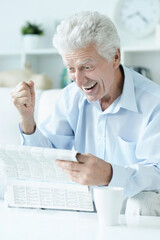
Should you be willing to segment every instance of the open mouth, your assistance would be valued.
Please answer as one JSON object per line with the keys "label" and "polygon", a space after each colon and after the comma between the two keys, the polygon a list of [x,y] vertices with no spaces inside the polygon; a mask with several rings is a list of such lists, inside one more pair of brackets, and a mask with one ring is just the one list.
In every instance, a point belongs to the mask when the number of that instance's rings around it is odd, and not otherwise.
{"label": "open mouth", "polygon": [[98,84],[96,83],[92,85],[87,87],[83,87],[85,88],[83,89],[87,91],[92,89]]}

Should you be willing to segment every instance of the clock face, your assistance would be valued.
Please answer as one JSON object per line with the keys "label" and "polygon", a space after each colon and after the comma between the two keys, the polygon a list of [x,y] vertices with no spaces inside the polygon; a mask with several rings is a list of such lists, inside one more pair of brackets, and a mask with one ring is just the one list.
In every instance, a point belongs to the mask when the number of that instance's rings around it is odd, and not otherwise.
{"label": "clock face", "polygon": [[128,34],[130,34],[133,36],[139,37],[144,36],[152,32],[155,28],[155,27],[159,20],[160,14],[160,7],[159,0],[120,0],[118,3],[115,13],[115,20],[119,29]]}

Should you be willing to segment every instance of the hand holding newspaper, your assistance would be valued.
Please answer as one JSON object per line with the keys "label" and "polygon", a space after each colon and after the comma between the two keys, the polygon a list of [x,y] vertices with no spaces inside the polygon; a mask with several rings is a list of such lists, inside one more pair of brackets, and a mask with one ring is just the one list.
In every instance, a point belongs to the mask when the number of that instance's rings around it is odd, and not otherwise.
{"label": "hand holding newspaper", "polygon": [[76,151],[47,148],[23,146],[5,145],[0,145],[0,160],[3,164],[6,173],[7,179],[7,205],[11,207],[22,207],[37,208],[60,209],[74,210],[87,211],[93,211],[92,195],[89,187],[78,184],[71,181],[66,173],[63,172],[56,164],[56,159],[68,160],[72,161],[76,161]]}

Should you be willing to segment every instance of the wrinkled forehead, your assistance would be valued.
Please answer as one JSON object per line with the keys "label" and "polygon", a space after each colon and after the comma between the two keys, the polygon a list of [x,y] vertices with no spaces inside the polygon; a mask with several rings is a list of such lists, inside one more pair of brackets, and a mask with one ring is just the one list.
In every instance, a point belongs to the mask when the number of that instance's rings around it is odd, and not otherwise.
{"label": "wrinkled forehead", "polygon": [[83,65],[87,63],[92,63],[101,59],[102,58],[99,54],[96,48],[92,46],[88,46],[88,47],[80,49],[77,49],[70,52],[66,52],[62,53],[62,58],[65,65],[72,65],[74,64]]}

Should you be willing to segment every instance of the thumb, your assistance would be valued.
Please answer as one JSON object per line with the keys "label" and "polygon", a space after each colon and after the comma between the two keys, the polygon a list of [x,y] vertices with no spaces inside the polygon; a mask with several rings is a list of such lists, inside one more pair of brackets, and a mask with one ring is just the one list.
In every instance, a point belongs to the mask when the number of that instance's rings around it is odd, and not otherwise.
{"label": "thumb", "polygon": [[33,98],[35,96],[34,83],[32,80],[30,80],[27,82],[27,86],[28,85],[30,89],[31,95]]}
{"label": "thumb", "polygon": [[86,155],[84,154],[77,153],[76,156],[78,162],[80,163],[84,163],[86,160]]}

